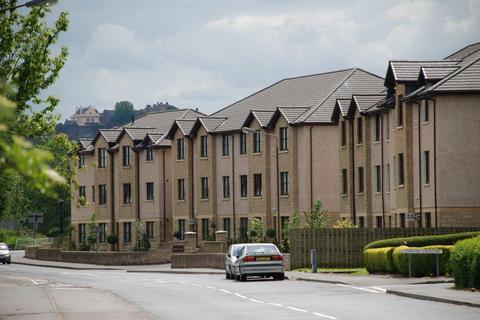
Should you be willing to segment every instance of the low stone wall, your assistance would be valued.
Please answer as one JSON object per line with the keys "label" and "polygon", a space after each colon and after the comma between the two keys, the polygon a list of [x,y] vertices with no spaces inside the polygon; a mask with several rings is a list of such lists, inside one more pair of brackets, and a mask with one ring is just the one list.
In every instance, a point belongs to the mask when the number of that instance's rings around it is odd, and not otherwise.
{"label": "low stone wall", "polygon": [[170,263],[170,252],[157,250],[145,252],[102,252],[78,251],[62,251],[58,249],[46,249],[38,247],[26,247],[25,252],[25,258],[42,260],[63,262],[92,264],[101,265],[132,265],[155,264]]}
{"label": "low stone wall", "polygon": [[171,268],[206,268],[225,269],[225,253],[176,253],[171,255]]}

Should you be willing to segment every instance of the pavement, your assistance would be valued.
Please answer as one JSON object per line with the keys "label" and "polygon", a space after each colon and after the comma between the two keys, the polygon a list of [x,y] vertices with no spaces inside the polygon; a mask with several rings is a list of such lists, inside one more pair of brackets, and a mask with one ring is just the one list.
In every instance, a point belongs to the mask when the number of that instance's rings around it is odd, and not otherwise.
{"label": "pavement", "polygon": [[[455,289],[452,278],[446,277],[431,277],[409,278],[393,275],[375,275],[361,276],[348,274],[324,273],[313,273],[293,271],[287,271],[286,274],[287,279],[291,280],[334,284],[355,289],[366,291],[377,291],[389,294],[422,300],[432,301],[480,308],[480,292],[476,291],[464,290]],[[224,270],[203,268],[187,269],[172,269],[170,264],[126,266],[107,266],[47,261],[37,260],[25,258],[22,251],[14,251],[12,255],[12,264],[28,265],[33,266],[79,270],[110,270],[125,271],[131,273],[160,273],[181,275],[186,274],[200,275],[204,274],[209,275],[224,274]]]}

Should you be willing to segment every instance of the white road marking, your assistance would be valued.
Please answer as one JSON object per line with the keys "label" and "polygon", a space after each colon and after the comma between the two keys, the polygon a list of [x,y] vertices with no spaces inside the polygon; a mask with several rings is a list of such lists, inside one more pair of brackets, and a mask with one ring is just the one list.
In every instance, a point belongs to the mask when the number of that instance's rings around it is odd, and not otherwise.
{"label": "white road marking", "polygon": [[303,312],[305,313],[309,311],[307,310],[298,308],[289,306],[287,306],[287,308],[295,311]]}
{"label": "white road marking", "polygon": [[368,292],[377,294],[382,293],[382,292],[375,290],[367,288],[362,287],[358,287],[349,285],[341,284],[336,284],[339,286],[349,288],[355,289]]}
{"label": "white road marking", "polygon": [[210,286],[205,286],[206,288],[211,289],[218,289],[216,287]]}
{"label": "white road marking", "polygon": [[379,291],[383,293],[386,293],[387,290],[383,288],[377,287],[369,287],[372,289]]}
{"label": "white road marking", "polygon": [[256,303],[260,303],[261,304],[265,302],[261,301],[251,298],[249,298],[249,301]]}
{"label": "white road marking", "polygon": [[338,319],[332,316],[327,315],[315,312],[313,312],[311,313],[317,316],[326,318],[334,320],[336,319]]}
{"label": "white road marking", "polygon": [[53,289],[58,290],[84,290],[88,288],[71,287],[56,287]]}
{"label": "white road marking", "polygon": [[34,279],[30,279],[30,281],[31,281],[36,285],[44,284],[48,282],[48,280],[39,279],[35,280]]}
{"label": "white road marking", "polygon": [[223,289],[220,289],[218,290],[227,294],[231,294],[231,292],[227,290]]}
{"label": "white road marking", "polygon": [[199,287],[203,287],[203,285],[195,283],[190,284],[193,286]]}
{"label": "white road marking", "polygon": [[285,307],[281,304],[271,302],[268,304],[278,307]]}
{"label": "white road marking", "polygon": [[235,297],[236,296],[243,299],[247,299],[247,297],[242,295],[238,293],[235,293]]}

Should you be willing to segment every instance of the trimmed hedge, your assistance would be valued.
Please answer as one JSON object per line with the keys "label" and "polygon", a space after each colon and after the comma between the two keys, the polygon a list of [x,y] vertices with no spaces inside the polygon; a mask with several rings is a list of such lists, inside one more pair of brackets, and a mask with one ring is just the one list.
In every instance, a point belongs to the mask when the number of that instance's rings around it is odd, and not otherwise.
{"label": "trimmed hedge", "polygon": [[451,267],[456,287],[463,288],[480,288],[480,237],[464,240],[456,243],[452,251],[451,258]]}
{"label": "trimmed hedge", "polygon": [[411,247],[421,247],[435,245],[454,245],[457,241],[475,237],[480,236],[480,230],[475,232],[469,232],[452,234],[442,235],[425,236],[409,237],[388,239],[380,240],[372,242],[365,246],[365,250],[370,249],[376,248],[391,247],[396,247],[404,245]]}
{"label": "trimmed hedge", "polygon": [[[413,277],[426,276],[436,276],[436,255],[430,254],[411,254],[411,266],[412,268],[411,273]],[[404,246],[399,246],[394,249],[392,254],[395,270],[400,273],[407,276],[409,275],[408,260],[408,254],[403,254],[402,251],[406,249],[410,249],[410,247]],[[440,275],[450,274],[450,254],[453,246],[445,245],[434,245],[432,246],[419,247],[414,247],[420,249],[442,249],[443,251],[439,258],[440,270]]]}
{"label": "trimmed hedge", "polygon": [[369,273],[385,272],[390,273],[395,272],[395,269],[392,255],[394,248],[392,247],[385,248],[379,248],[369,249],[364,251],[364,264],[366,268]]}

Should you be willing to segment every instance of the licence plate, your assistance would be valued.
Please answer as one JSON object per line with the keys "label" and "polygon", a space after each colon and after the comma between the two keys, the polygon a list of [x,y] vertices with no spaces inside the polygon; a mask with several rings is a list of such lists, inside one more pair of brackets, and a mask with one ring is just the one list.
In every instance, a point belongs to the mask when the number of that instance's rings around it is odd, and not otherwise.
{"label": "licence plate", "polygon": [[256,261],[269,261],[271,260],[270,257],[266,256],[267,257],[256,257]]}

